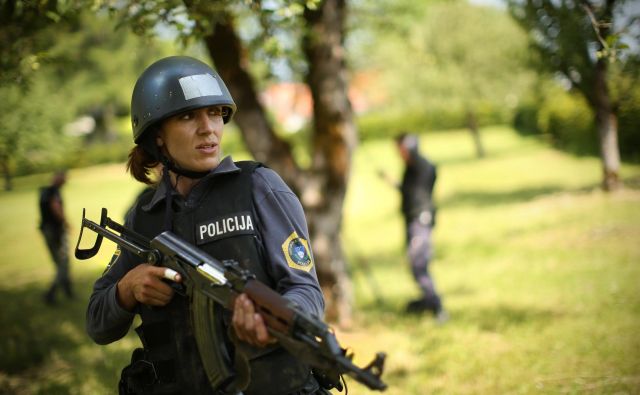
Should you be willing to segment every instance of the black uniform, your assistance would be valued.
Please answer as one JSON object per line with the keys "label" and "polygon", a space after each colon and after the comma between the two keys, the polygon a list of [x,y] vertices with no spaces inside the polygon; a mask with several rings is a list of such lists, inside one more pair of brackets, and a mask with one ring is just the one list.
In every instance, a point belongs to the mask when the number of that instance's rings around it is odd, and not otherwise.
{"label": "black uniform", "polygon": [[41,217],[40,229],[43,235],[52,258],[56,267],[56,275],[50,287],[45,296],[47,302],[52,303],[55,301],[55,295],[59,286],[65,293],[69,298],[73,295],[69,270],[68,242],[68,238],[64,222],[57,217],[51,209],[51,203],[57,200],[61,206],[63,203],[60,188],[56,185],[52,185],[40,189],[39,205]]}
{"label": "black uniform", "polygon": [[[251,162],[235,164],[228,156],[195,186],[187,197],[183,198],[174,191],[173,231],[218,259],[234,259],[255,273],[259,279],[307,311],[319,317],[323,315],[324,301],[317,279],[308,240],[308,232],[303,211],[297,198],[275,172]],[[137,329],[146,350],[137,352],[133,359],[144,360],[136,366],[154,366],[146,374],[146,389],[154,393],[189,394],[213,393],[200,359],[189,321],[189,308],[187,299],[177,293],[168,305],[160,308],[139,305],[134,314],[122,309],[116,299],[116,283],[131,269],[141,263],[139,259],[125,251],[117,251],[104,275],[96,281],[87,312],[87,331],[98,344],[106,344],[120,339],[128,332],[135,313],[142,315],[142,325]],[[301,365],[281,348],[252,349],[248,348],[247,354],[251,362],[251,382],[243,394],[314,394],[318,387],[307,366]],[[166,184],[161,183],[157,189],[143,194],[127,216],[126,225],[150,238],[161,232],[164,219]],[[214,319],[221,321],[225,340],[219,349],[228,349],[231,362],[235,351],[226,334],[230,321],[230,314],[217,311]],[[135,387],[134,383],[125,376],[135,369],[134,364],[124,376],[121,385]]]}
{"label": "black uniform", "polygon": [[409,152],[411,157],[406,166],[400,188],[402,196],[402,213],[405,220],[408,256],[411,264],[412,273],[423,294],[422,298],[414,302],[407,307],[411,310],[420,310],[425,309],[430,310],[437,314],[442,310],[441,298],[436,291],[434,282],[429,272],[429,264],[433,254],[433,247],[431,234],[435,221],[436,208],[433,202],[433,191],[437,175],[436,167],[415,150]]}

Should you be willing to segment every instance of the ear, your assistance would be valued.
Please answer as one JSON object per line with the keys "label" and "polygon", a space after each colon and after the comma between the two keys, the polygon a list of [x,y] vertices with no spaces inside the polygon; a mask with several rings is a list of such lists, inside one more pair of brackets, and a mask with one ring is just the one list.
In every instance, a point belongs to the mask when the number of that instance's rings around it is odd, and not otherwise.
{"label": "ear", "polygon": [[156,142],[157,146],[162,147],[164,146],[164,142],[161,136],[161,133],[157,133],[156,138]]}

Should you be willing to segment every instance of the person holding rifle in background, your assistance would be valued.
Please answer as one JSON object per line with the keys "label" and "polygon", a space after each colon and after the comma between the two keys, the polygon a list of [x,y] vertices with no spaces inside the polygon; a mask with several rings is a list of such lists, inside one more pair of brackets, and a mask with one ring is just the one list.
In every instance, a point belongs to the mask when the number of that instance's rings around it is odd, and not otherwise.
{"label": "person holding rifle in background", "polygon": [[426,311],[433,313],[437,320],[442,323],[448,320],[448,315],[443,306],[441,297],[436,290],[433,278],[428,270],[433,254],[432,230],[435,225],[436,209],[433,199],[433,192],[437,175],[436,166],[420,154],[417,136],[403,131],[395,140],[397,148],[405,166],[401,183],[397,184],[383,172],[379,172],[380,176],[399,190],[401,194],[401,210],[405,223],[407,253],[410,263],[412,274],[422,293],[421,297],[408,303],[406,310],[410,313],[420,313]]}
{"label": "person holding rifle in background", "polygon": [[56,303],[56,294],[59,288],[65,293],[68,298],[74,297],[70,275],[68,245],[68,230],[69,226],[64,213],[64,208],[63,201],[60,190],[66,182],[66,171],[60,170],[53,175],[53,179],[51,185],[41,188],[39,198],[39,205],[41,220],[39,229],[41,230],[47,246],[56,268],[56,275],[50,287],[43,297],[47,304],[52,305]]}
{"label": "person holding rifle in background", "polygon": [[[323,317],[324,300],[316,275],[305,216],[298,198],[276,173],[256,162],[236,162],[222,154],[223,128],[236,112],[236,105],[219,75],[205,63],[189,57],[175,56],[162,59],[149,66],[138,79],[132,94],[131,117],[135,145],[129,156],[128,170],[136,180],[154,187],[142,193],[126,216],[125,226],[150,239],[169,230],[221,261],[235,260],[256,275],[258,279],[313,316]],[[103,275],[95,283],[87,311],[87,331],[96,343],[106,344],[119,340],[127,333],[137,313],[143,321],[136,330],[145,348],[135,350],[130,365],[123,370],[119,386],[120,394],[242,394],[246,395],[329,394],[319,384],[309,367],[301,363],[277,344],[251,300],[244,293],[237,297],[232,314],[217,308],[211,314],[224,340],[212,350],[198,350],[194,337],[188,298],[175,290],[182,280],[179,274],[145,262],[126,250],[117,249]],[[233,362],[241,352],[249,363],[248,377],[236,377],[213,388],[202,363],[203,354],[222,350]]]}

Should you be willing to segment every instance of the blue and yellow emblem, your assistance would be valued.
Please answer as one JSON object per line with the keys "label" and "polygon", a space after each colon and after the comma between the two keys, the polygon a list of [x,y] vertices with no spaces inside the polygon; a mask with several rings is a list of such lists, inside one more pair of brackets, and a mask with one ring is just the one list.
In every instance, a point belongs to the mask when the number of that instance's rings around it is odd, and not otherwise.
{"label": "blue and yellow emblem", "polygon": [[103,276],[108,272],[118,259],[119,258],[121,254],[121,249],[118,245],[109,263],[106,267],[102,274]]}
{"label": "blue and yellow emblem", "polygon": [[307,271],[310,271],[313,266],[313,262],[309,250],[308,241],[298,236],[297,232],[294,231],[285,241],[282,245],[283,252],[289,267],[296,269]]}

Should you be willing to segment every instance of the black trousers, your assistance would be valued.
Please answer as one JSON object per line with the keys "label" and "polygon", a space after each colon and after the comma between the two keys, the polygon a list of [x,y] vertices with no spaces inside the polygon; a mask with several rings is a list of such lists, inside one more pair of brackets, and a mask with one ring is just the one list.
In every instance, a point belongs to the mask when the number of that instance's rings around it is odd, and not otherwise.
{"label": "black trousers", "polygon": [[64,291],[66,295],[70,297],[73,295],[70,275],[68,245],[68,239],[67,232],[62,228],[56,226],[46,225],[42,225],[41,230],[43,235],[52,259],[56,268],[56,273],[53,281],[47,293],[47,297],[51,302],[55,297],[56,291],[60,288]]}

